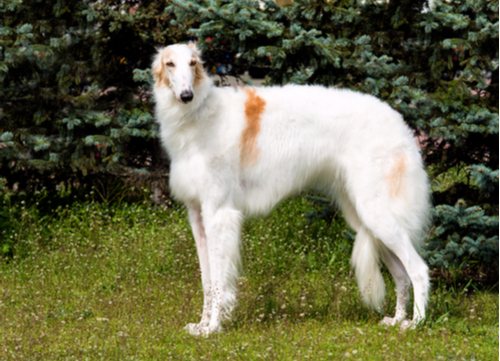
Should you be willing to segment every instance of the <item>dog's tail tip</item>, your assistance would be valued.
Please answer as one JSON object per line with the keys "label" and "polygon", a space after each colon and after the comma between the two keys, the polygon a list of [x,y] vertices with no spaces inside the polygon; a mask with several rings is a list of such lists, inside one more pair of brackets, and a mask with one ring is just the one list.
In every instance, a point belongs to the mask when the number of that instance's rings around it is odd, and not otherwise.
{"label": "dog's tail tip", "polygon": [[385,283],[379,265],[379,252],[376,245],[367,232],[361,230],[356,237],[351,260],[351,265],[355,272],[357,282],[362,300],[366,306],[375,310],[381,313],[385,294]]}

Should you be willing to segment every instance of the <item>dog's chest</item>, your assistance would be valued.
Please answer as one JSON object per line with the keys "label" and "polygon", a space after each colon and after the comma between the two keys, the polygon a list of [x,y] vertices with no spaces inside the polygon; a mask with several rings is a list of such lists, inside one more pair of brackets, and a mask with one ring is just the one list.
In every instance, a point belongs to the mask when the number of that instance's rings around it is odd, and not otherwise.
{"label": "dog's chest", "polygon": [[185,203],[189,203],[195,201],[199,201],[203,192],[204,182],[208,180],[205,161],[201,155],[188,157],[177,160],[173,160],[171,164],[170,177],[170,188],[175,198]]}

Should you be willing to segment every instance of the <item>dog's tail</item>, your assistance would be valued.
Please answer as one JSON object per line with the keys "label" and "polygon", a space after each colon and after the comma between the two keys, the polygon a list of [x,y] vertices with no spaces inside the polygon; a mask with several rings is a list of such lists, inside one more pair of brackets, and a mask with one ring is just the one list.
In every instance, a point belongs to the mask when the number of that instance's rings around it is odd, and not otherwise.
{"label": "dog's tail", "polygon": [[380,312],[382,310],[382,306],[385,295],[385,286],[382,274],[379,265],[379,259],[380,253],[378,247],[378,241],[366,230],[363,227],[357,234],[353,248],[351,261],[351,265],[354,270],[360,293],[364,304]]}

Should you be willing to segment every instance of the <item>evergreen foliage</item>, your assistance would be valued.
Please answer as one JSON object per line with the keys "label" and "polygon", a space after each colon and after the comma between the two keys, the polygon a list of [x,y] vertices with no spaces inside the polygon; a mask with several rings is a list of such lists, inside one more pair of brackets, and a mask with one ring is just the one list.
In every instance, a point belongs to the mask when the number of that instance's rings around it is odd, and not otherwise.
{"label": "evergreen foliage", "polygon": [[465,201],[459,200],[454,207],[447,205],[441,205],[436,207],[435,212],[435,221],[438,226],[434,232],[435,237],[431,239],[428,245],[426,254],[431,264],[443,267],[448,267],[452,265],[458,267],[464,262],[480,263],[494,268],[498,266],[498,235],[494,235],[498,230],[498,218],[486,216],[484,211],[479,206],[467,207]]}
{"label": "evergreen foliage", "polygon": [[158,162],[159,144],[155,141],[157,132],[146,87],[139,87],[133,78],[133,68],[149,66],[152,54],[158,45],[182,40],[183,32],[168,27],[168,16],[161,13],[166,3],[159,1],[142,1],[141,6],[131,1],[47,1],[29,0],[19,1],[1,0],[0,5],[0,101],[0,170],[11,186],[16,182],[21,190],[30,183],[46,186],[53,186],[69,180],[83,183],[91,181],[91,176],[122,175],[152,171]]}
{"label": "evergreen foliage", "polygon": [[267,84],[317,84],[348,88],[377,96],[400,112],[418,137],[431,179],[440,185],[434,187],[435,225],[430,232],[426,258],[436,267],[489,264],[498,267],[498,148],[498,0],[467,0],[435,1],[433,12],[429,11],[424,0],[375,1],[335,0],[297,0],[290,6],[279,8],[274,1],[234,0],[205,1],[201,0],[72,2],[63,0],[51,3],[34,0],[10,1],[0,0],[0,82],[0,168],[9,185],[35,178],[58,182],[88,174],[125,174],[152,171],[159,158],[148,88],[151,80],[149,66],[156,46],[196,38],[210,70],[222,69],[238,77],[244,71],[267,74]]}

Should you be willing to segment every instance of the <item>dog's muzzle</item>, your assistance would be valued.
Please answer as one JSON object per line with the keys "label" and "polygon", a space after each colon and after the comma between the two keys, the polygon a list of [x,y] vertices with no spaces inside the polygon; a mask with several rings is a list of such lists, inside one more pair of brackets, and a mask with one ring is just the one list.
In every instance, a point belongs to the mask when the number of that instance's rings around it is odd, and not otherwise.
{"label": "dog's muzzle", "polygon": [[184,92],[183,90],[180,96],[180,100],[181,99],[183,103],[187,103],[191,101],[193,101],[192,100],[194,96],[192,91],[186,90]]}

